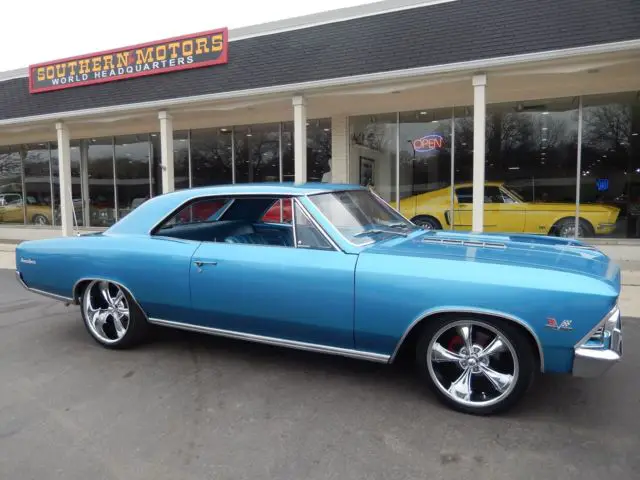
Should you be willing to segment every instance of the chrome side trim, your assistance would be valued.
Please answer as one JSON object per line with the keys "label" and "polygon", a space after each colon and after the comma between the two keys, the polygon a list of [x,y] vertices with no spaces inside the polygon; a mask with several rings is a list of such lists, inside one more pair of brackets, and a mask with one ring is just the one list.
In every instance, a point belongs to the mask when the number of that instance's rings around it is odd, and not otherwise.
{"label": "chrome side trim", "polygon": [[388,363],[390,357],[387,355],[329,346],[296,341],[226,330],[153,318],[149,318],[150,323],[162,326],[218,336],[243,340],[276,346],[284,347],[313,352],[330,354],[381,363]]}
{"label": "chrome side trim", "polygon": [[38,289],[32,288],[26,285],[24,281],[20,272],[16,270],[16,275],[18,283],[29,292],[35,293],[49,298],[67,303],[73,303],[73,299],[63,296],[55,294]]}
{"label": "chrome side trim", "polygon": [[542,346],[538,336],[528,324],[522,320],[514,316],[497,311],[471,308],[441,308],[429,310],[425,312],[412,321],[398,342],[389,361],[391,363],[394,361],[404,341],[413,328],[421,322],[435,315],[447,313],[479,314],[492,316],[518,324],[527,330],[533,337],[536,343],[540,360],[540,371],[544,373],[544,354]]}
{"label": "chrome side trim", "polygon": [[130,289],[119,282],[109,279],[97,277],[84,277],[75,282],[72,292],[73,299],[68,299],[75,305],[79,305],[78,299],[76,294],[78,286],[83,282],[100,281],[104,281],[112,283],[116,285],[125,291],[131,298],[137,307],[144,316],[147,321],[150,321],[148,316],[135,297],[132,293]]}

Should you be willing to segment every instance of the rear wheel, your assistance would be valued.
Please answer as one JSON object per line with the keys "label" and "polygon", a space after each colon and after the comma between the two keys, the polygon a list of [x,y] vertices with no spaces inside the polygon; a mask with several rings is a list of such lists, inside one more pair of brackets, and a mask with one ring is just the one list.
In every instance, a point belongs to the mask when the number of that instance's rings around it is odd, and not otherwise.
{"label": "rear wheel", "polygon": [[105,347],[115,349],[122,349],[132,347],[144,339],[148,331],[149,326],[143,313],[135,301],[127,291],[115,283],[99,280],[95,280],[90,282],[83,292],[81,307],[82,316],[87,329],[96,342]]}
{"label": "rear wheel", "polygon": [[49,220],[45,215],[41,214],[35,214],[32,218],[32,224],[37,225],[48,225],[50,224]]}
{"label": "rear wheel", "polygon": [[441,230],[442,226],[440,222],[434,217],[426,215],[421,215],[414,217],[411,221],[415,224],[427,230]]}
{"label": "rear wheel", "polygon": [[536,370],[536,359],[533,349],[524,333],[517,327],[504,321],[465,317],[456,319],[445,318],[429,321],[422,333],[416,348],[417,361],[420,371],[439,400],[455,410],[469,414],[488,415],[506,411],[518,402],[526,392],[532,381]]}

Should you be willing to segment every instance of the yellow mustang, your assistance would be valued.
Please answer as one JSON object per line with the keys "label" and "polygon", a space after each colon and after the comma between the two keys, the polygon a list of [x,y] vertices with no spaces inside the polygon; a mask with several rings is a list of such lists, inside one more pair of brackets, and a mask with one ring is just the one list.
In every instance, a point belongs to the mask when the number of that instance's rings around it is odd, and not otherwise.
{"label": "yellow mustang", "polygon": [[[575,203],[567,203],[525,202],[517,193],[498,182],[487,182],[485,186],[484,209],[484,230],[488,232],[505,232],[542,234],[566,237],[573,237],[575,230]],[[400,212],[415,223],[429,229],[450,229],[453,222],[453,230],[470,230],[472,222],[472,184],[456,184],[453,200],[453,219],[451,213],[451,187],[441,189],[405,198],[400,201]],[[598,204],[580,204],[579,237],[610,234],[614,231],[620,209],[614,206]]]}

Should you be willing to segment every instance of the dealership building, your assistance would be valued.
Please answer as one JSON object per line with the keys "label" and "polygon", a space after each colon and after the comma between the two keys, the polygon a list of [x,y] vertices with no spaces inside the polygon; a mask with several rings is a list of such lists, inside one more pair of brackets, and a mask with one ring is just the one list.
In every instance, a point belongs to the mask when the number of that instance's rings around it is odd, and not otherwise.
{"label": "dealership building", "polygon": [[34,239],[105,229],[150,197],[185,188],[229,183],[326,181],[367,185],[409,217],[430,228],[584,236],[594,242],[640,242],[640,0],[448,0],[416,1],[389,0],[365,5],[232,30],[214,24],[210,31],[96,53],[78,52],[78,56],[0,73],[0,239]]}

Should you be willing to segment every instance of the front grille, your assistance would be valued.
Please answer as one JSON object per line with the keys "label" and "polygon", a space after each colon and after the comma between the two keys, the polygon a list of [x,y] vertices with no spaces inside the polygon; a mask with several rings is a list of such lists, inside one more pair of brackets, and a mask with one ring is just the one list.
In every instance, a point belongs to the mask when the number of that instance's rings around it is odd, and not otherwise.
{"label": "front grille", "polygon": [[604,337],[604,324],[598,327],[593,333],[590,338],[590,341],[601,342],[603,341]]}

